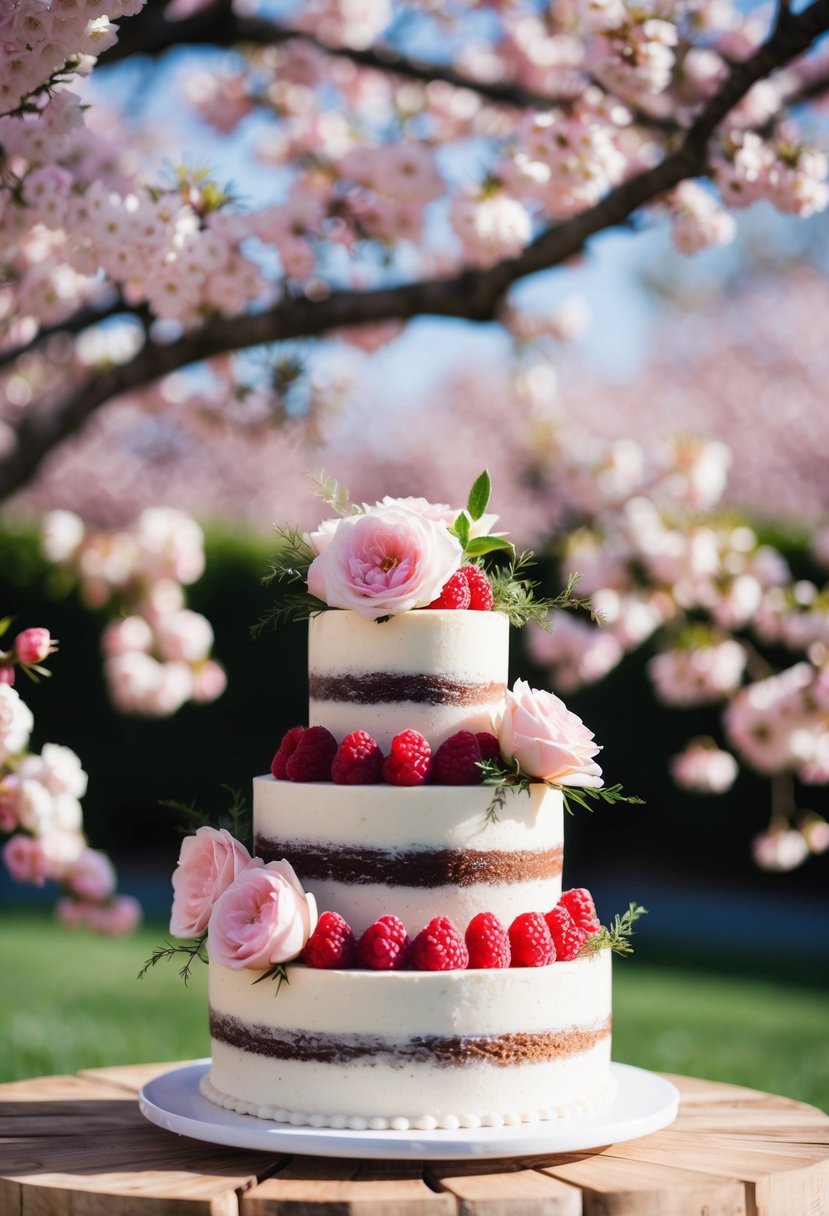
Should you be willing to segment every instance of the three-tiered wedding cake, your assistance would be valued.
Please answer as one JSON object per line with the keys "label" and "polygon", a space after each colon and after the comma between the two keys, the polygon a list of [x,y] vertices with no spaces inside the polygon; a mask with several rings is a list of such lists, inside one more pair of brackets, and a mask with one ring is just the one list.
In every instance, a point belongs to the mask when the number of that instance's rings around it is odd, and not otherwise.
{"label": "three-tiered wedding cake", "polygon": [[[380,504],[345,518],[311,548],[307,587],[316,598],[309,624],[309,726],[289,731],[274,760],[274,775],[254,778],[253,858],[226,834],[203,828],[177,870],[172,932],[207,930],[212,1065],[201,1089],[210,1100],[233,1110],[291,1124],[361,1129],[422,1129],[488,1126],[555,1118],[590,1108],[610,1096],[611,959],[587,891],[562,892],[564,793],[570,787],[582,795],[602,785],[592,733],[551,694],[507,683],[509,622],[478,563],[466,528],[457,531],[404,501]],[[191,872],[199,848],[210,909],[193,911]]]}

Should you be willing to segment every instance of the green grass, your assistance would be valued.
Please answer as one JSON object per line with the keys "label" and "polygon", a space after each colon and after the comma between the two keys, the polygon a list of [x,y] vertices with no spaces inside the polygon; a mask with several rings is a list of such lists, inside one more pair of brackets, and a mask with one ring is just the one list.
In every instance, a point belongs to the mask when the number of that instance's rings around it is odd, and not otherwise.
{"label": "green grass", "polygon": [[[209,1054],[206,1018],[206,968],[197,965],[188,989],[180,981],[174,961],[162,961],[140,981],[135,976],[152,949],[164,940],[164,926],[151,924],[127,940],[113,940],[66,932],[43,913],[5,913],[0,923],[0,1043],[0,1081],[111,1064],[192,1058]],[[617,962],[614,974],[614,1059],[649,1068],[728,1081],[783,1094],[829,1109],[829,993],[806,983],[808,972],[794,967],[776,980],[758,978],[725,959],[706,969],[697,964],[684,969],[643,956]]]}

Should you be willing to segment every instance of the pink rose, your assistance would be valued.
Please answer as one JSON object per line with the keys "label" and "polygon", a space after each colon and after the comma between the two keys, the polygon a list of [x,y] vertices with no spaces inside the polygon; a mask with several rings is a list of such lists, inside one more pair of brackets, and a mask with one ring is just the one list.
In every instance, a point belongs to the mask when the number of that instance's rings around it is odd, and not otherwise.
{"label": "pink rose", "polygon": [[343,517],[328,546],[312,561],[308,576],[308,590],[332,608],[350,609],[367,618],[400,614],[414,608],[424,607],[437,597],[448,578],[459,568],[462,556],[461,546],[444,525],[425,518],[403,507],[392,506]]}
{"label": "pink rose", "polygon": [[178,864],[172,879],[174,894],[169,931],[174,937],[189,938],[199,937],[207,927],[214,904],[223,893],[253,862],[246,848],[223,829],[219,830],[201,826],[194,835],[186,837],[182,843]]}
{"label": "pink rose", "polygon": [[53,647],[49,631],[44,628],[29,628],[18,635],[15,640],[15,651],[18,661],[25,665],[31,665],[39,663],[48,657]]}
{"label": "pink rose", "polygon": [[208,954],[211,961],[235,969],[264,969],[298,956],[316,925],[316,904],[313,896],[305,893],[293,869],[286,860],[246,868],[216,902],[208,927]]}
{"label": "pink rose", "polygon": [[500,749],[504,758],[517,760],[523,773],[557,785],[599,788],[603,783],[600,766],[592,759],[601,748],[593,742],[594,736],[577,716],[566,708],[563,702],[552,693],[531,688],[527,682],[519,679],[509,693],[499,734]]}

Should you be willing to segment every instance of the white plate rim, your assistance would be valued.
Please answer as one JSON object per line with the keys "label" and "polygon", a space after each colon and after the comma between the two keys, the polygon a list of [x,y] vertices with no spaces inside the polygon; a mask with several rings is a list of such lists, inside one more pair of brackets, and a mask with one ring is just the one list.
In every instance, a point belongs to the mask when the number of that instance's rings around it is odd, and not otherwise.
{"label": "white plate rim", "polygon": [[670,1081],[656,1073],[627,1064],[613,1062],[610,1069],[618,1088],[613,1102],[587,1114],[564,1119],[493,1128],[423,1131],[357,1131],[287,1125],[229,1111],[212,1104],[199,1092],[199,1082],[210,1066],[209,1058],[172,1068],[148,1081],[139,1091],[139,1109],[149,1121],[171,1132],[215,1144],[258,1151],[369,1159],[426,1160],[455,1160],[534,1156],[588,1150],[638,1138],[672,1124],[679,1110],[679,1092]]}

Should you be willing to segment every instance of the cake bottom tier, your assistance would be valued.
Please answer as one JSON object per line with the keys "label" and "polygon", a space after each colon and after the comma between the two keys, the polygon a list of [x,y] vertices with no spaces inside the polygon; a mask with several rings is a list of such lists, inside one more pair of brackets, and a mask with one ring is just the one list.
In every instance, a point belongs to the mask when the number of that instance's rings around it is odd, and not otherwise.
{"label": "cake bottom tier", "polygon": [[203,1083],[203,1094],[218,1105],[244,1113],[298,1125],[399,1130],[491,1126],[556,1118],[584,1111],[610,1098],[611,951],[605,949],[590,957],[540,968],[419,973],[317,970],[291,964],[288,983],[275,992],[275,980],[254,984],[260,973],[210,965],[211,1068]]}

